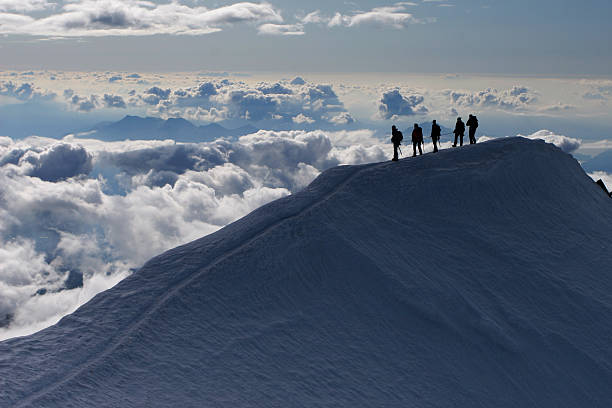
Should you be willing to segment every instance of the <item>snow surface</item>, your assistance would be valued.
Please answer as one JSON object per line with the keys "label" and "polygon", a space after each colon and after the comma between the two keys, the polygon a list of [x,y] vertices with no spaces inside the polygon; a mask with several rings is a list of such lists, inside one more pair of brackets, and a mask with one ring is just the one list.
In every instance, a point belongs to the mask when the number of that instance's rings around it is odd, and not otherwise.
{"label": "snow surface", "polygon": [[0,406],[81,407],[179,406],[184,407],[337,407],[609,407],[612,400],[612,202],[569,155],[546,143],[513,137],[403,160],[369,165],[337,167],[326,172],[302,192],[271,203],[218,232],[153,258],[139,271],[41,333],[0,343]]}

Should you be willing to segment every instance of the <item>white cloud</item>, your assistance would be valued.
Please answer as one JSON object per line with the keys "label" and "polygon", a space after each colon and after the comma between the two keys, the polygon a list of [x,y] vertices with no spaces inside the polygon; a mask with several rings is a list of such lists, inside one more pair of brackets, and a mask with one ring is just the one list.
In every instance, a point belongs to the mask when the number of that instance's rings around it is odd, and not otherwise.
{"label": "white cloud", "polygon": [[580,148],[580,152],[587,154],[595,155],[608,150],[612,150],[612,140],[601,140],[594,142],[586,142],[582,144]]}
{"label": "white cloud", "polygon": [[281,35],[288,36],[303,35],[305,34],[303,25],[299,24],[278,24],[268,23],[262,25],[258,27],[259,34],[266,35]]}
{"label": "white cloud", "polygon": [[402,29],[411,24],[416,24],[423,23],[434,20],[430,19],[421,19],[417,18],[411,13],[406,12],[407,7],[414,5],[414,3],[402,2],[391,6],[373,8],[372,10],[365,12],[359,12],[352,15],[344,15],[340,13],[336,13],[329,21],[328,25],[331,27],[340,26],[352,27],[362,25],[371,25],[386,28]]}
{"label": "white cloud", "polygon": [[409,116],[426,114],[429,110],[424,104],[424,96],[414,93],[406,96],[402,95],[398,89],[395,89],[384,92],[379,104],[379,112],[382,118],[387,119],[392,119],[404,116]]}
{"label": "white cloud", "polygon": [[[36,137],[15,141],[6,137],[0,138],[0,326],[10,321],[9,328],[0,329],[0,339],[32,332],[55,322],[102,290],[109,288],[151,257],[173,247],[210,233],[268,202],[303,188],[325,169],[340,164],[356,164],[387,159],[388,145],[374,137],[373,131],[356,132],[292,131],[261,131],[232,142],[226,140],[197,144],[178,144],[172,141],[142,141],[106,142],[68,137],[61,141]],[[82,283],[71,289],[67,283],[71,276],[82,277]]]}
{"label": "white cloud", "polygon": [[575,151],[579,148],[581,144],[581,140],[561,135],[556,134],[548,130],[541,130],[527,136],[523,135],[517,135],[519,136],[531,139],[538,139],[543,140],[548,143],[554,144],[562,150],[567,153],[571,153]]}
{"label": "white cloud", "polygon": [[595,181],[602,180],[607,188],[609,192],[612,192],[612,174],[600,171],[595,171],[597,172],[589,173],[589,176]]}
{"label": "white cloud", "polygon": [[55,5],[46,0],[0,0],[0,11],[5,11],[28,12],[50,8]]}
{"label": "white cloud", "polygon": [[580,84],[584,86],[588,89],[583,95],[583,99],[592,100],[607,101],[612,95],[612,80],[594,79],[585,80],[580,80]]}
{"label": "white cloud", "polygon": [[337,125],[347,125],[355,122],[354,118],[347,112],[343,112],[331,117],[329,120],[330,123],[333,123]]}
{"label": "white cloud", "polygon": [[66,3],[59,12],[44,17],[36,18],[25,15],[19,15],[4,13],[0,14],[0,33],[11,34],[67,37],[74,36],[96,36],[173,34],[188,35],[200,35],[220,31],[223,26],[241,23],[282,23],[280,12],[268,3],[260,3],[242,2],[211,9],[199,6],[192,7],[175,2],[156,4],[148,1],[132,0],[83,0]]}
{"label": "white cloud", "polygon": [[298,124],[302,124],[304,123],[311,124],[315,122],[316,121],[308,117],[301,113],[293,118],[292,117],[293,122],[297,123]]}
{"label": "white cloud", "polygon": [[490,88],[476,92],[447,90],[442,93],[448,96],[452,105],[459,106],[486,108],[497,108],[507,110],[525,110],[535,103],[538,99],[537,94],[528,87],[520,86],[515,86],[509,89],[501,90]]}
{"label": "white cloud", "polygon": [[[543,129],[528,135],[519,134],[516,136],[536,140],[542,140],[556,146],[567,153],[572,153],[581,147],[582,140],[556,134],[548,130]],[[484,135],[478,138],[478,143],[482,143],[496,138]]]}
{"label": "white cloud", "polygon": [[329,22],[329,18],[324,17],[321,13],[319,9],[315,11],[310,13],[300,19],[303,24],[321,24]]}

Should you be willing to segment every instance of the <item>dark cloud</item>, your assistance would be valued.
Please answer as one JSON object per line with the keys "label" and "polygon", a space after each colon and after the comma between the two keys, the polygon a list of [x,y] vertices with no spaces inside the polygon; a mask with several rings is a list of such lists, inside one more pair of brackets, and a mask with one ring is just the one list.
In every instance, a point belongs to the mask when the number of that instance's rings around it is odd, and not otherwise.
{"label": "dark cloud", "polygon": [[162,89],[158,87],[153,87],[145,91],[146,94],[154,95],[159,97],[162,100],[168,99],[171,93],[171,89]]}
{"label": "dark cloud", "polygon": [[89,112],[97,108],[99,105],[98,97],[96,95],[92,95],[88,98],[86,97],[82,97],[78,95],[73,95],[70,99],[70,103],[72,107],[78,111],[85,112]]}
{"label": "dark cloud", "polygon": [[237,90],[229,92],[229,106],[233,116],[243,118],[248,120],[257,121],[271,118],[273,113],[277,111],[278,101],[271,97],[247,91]]}
{"label": "dark cloud", "polygon": [[105,94],[103,98],[103,100],[105,107],[110,108],[120,108],[124,109],[126,108],[126,104],[122,97],[117,95],[113,95]]}
{"label": "dark cloud", "polygon": [[198,87],[197,96],[203,97],[207,97],[218,94],[217,89],[217,85],[211,82],[207,82],[202,84]]}
{"label": "dark cloud", "polygon": [[82,147],[69,144],[59,143],[39,152],[31,150],[21,157],[20,161],[32,165],[29,175],[45,181],[55,182],[77,176],[86,175],[90,173],[92,169],[92,156]]}
{"label": "dark cloud", "polygon": [[162,89],[156,86],[145,91],[143,96],[141,96],[141,100],[145,102],[146,104],[155,106],[159,104],[162,100],[167,100],[172,92],[171,89]]}
{"label": "dark cloud", "polygon": [[222,164],[226,161],[224,152],[221,144],[202,147],[198,145],[174,145],[143,149],[111,154],[105,153],[100,153],[100,160],[105,161],[130,175],[142,174],[147,172],[152,169],[156,172],[172,171],[177,174],[181,174],[190,169],[202,171],[218,165]]}

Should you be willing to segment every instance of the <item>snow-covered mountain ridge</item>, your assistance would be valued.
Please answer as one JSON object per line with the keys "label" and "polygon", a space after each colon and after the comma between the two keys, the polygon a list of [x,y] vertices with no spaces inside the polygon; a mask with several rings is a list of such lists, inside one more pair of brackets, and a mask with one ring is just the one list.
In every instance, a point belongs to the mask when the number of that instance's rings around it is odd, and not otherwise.
{"label": "snow-covered mountain ridge", "polygon": [[612,202],[570,156],[543,142],[512,138],[387,163],[339,167],[327,171],[302,192],[267,205],[218,232],[153,258],[139,271],[49,328],[31,336],[0,342],[0,406],[84,407],[175,406],[250,407],[254,406],[493,407],[605,407],[612,401],[612,243]]}

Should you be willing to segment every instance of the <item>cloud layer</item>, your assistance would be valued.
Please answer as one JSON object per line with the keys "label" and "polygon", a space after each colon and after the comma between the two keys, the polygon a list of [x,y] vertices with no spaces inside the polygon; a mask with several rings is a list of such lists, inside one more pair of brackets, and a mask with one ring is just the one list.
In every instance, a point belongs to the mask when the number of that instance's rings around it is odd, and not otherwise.
{"label": "cloud layer", "polygon": [[110,143],[69,137],[61,141],[33,137],[22,141],[0,137],[0,317],[0,338],[29,333],[53,323],[99,292],[113,285],[151,257],[167,249],[210,233],[262,205],[306,186],[324,169],[340,164],[353,164],[384,160],[386,156],[384,145],[369,131],[345,132],[261,131],[234,142],[219,140],[213,143],[179,144],[169,141],[131,141]]}
{"label": "cloud layer", "polygon": [[331,85],[283,81],[274,83],[260,83],[254,86],[238,81],[223,80],[205,82],[196,87],[172,90],[168,89],[151,88],[143,94],[136,94],[127,102],[134,106],[144,105],[151,109],[151,113],[163,117],[179,117],[202,121],[220,121],[230,119],[242,119],[256,122],[268,121],[310,125],[316,122],[319,126],[323,124],[331,125],[352,123],[353,119],[347,111]]}
{"label": "cloud layer", "polygon": [[449,90],[444,92],[449,97],[451,102],[456,106],[487,108],[497,108],[509,110],[525,110],[538,101],[537,94],[532,90],[526,87],[519,86],[515,86],[509,89],[501,90],[490,88],[478,92],[456,91]]}

